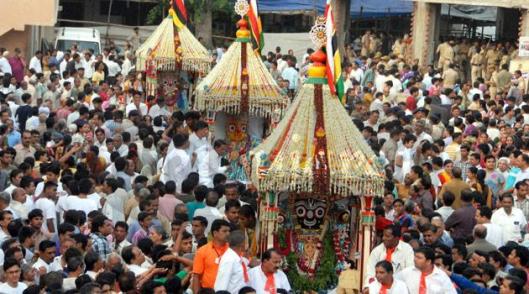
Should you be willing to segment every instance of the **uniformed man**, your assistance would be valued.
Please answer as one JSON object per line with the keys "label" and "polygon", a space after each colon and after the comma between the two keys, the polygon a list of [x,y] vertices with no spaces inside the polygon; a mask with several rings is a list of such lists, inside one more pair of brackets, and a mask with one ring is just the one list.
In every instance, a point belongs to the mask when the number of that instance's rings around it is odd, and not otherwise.
{"label": "uniformed man", "polygon": [[455,54],[453,48],[454,44],[453,40],[449,42],[447,41],[438,46],[436,53],[440,55],[439,56],[438,69],[442,69],[442,71],[443,71],[448,68],[449,63],[453,63]]}
{"label": "uniformed man", "polygon": [[472,83],[476,81],[478,77],[479,78],[483,76],[482,75],[483,55],[481,54],[481,50],[478,46],[475,50],[475,52],[472,56],[470,61],[471,67],[471,79]]}
{"label": "uniformed man", "polygon": [[485,80],[490,80],[492,73],[494,70],[495,65],[500,61],[500,56],[497,47],[493,46],[486,52],[486,53],[485,57],[487,66],[486,69],[485,76]]}

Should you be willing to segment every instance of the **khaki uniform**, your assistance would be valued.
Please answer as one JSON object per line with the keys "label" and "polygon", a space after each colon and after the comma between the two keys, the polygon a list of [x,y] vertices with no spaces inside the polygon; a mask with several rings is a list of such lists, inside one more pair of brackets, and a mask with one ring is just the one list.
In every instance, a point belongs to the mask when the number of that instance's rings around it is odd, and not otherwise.
{"label": "khaki uniform", "polygon": [[474,53],[472,56],[470,63],[471,65],[471,82],[474,83],[477,79],[478,78],[482,77],[482,73],[483,57],[481,53]]}
{"label": "khaki uniform", "polygon": [[365,34],[362,36],[361,43],[362,43],[361,54],[363,56],[368,56],[370,52],[371,43],[372,41],[372,37],[369,35]]}
{"label": "khaki uniform", "polygon": [[498,93],[508,92],[511,82],[511,74],[506,70],[501,70],[496,77],[497,83]]}
{"label": "khaki uniform", "polygon": [[499,60],[499,52],[495,49],[489,49],[486,54],[485,56],[486,62],[487,67],[484,75],[486,80],[490,80],[493,70],[494,72],[494,67],[497,63]]}
{"label": "khaki uniform", "polygon": [[457,80],[459,77],[459,73],[455,70],[451,68],[448,68],[448,69],[444,71],[442,76],[443,80],[443,85],[446,89],[447,88],[453,89],[455,85]]}
{"label": "khaki uniform", "polygon": [[458,53],[459,57],[460,71],[460,75],[462,78],[462,80],[467,80],[469,76],[469,73],[470,67],[468,63],[469,59],[469,55],[470,47],[468,43],[464,42],[459,45],[459,51]]}
{"label": "khaki uniform", "polygon": [[440,44],[437,50],[437,53],[438,51],[440,57],[439,58],[438,68],[442,68],[443,71],[447,69],[449,64],[454,62],[454,59],[455,55],[454,48],[447,43],[446,42],[441,44]]}

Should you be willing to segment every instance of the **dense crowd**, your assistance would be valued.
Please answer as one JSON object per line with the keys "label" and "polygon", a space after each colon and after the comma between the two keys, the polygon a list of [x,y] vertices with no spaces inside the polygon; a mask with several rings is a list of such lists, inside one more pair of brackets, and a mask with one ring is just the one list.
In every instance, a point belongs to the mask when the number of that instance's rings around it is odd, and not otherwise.
{"label": "dense crowd", "polygon": [[[163,97],[146,96],[142,75],[134,70],[133,46],[121,51],[111,45],[100,54],[79,50],[75,45],[68,51],[37,52],[27,63],[19,50],[0,50],[0,167],[0,282],[0,293],[188,293],[288,293],[291,289],[285,273],[281,269],[282,257],[274,249],[258,253],[256,230],[257,194],[252,184],[232,181],[226,176],[234,159],[227,141],[210,139],[209,126],[201,113],[170,103]],[[435,63],[422,70],[410,53],[408,36],[392,42],[368,32],[347,48],[343,68],[346,92],[345,107],[384,167],[386,177],[385,194],[375,201],[377,245],[369,257],[364,293],[525,293],[529,284],[529,239],[526,234],[529,214],[529,98],[526,81],[521,72],[509,73],[508,62],[517,54],[513,44],[448,40],[439,45]],[[263,57],[263,61],[286,94],[293,98],[306,76],[311,49],[299,60],[279,48]],[[222,58],[223,48],[214,53],[214,62]],[[180,92],[188,88],[181,84]]]}

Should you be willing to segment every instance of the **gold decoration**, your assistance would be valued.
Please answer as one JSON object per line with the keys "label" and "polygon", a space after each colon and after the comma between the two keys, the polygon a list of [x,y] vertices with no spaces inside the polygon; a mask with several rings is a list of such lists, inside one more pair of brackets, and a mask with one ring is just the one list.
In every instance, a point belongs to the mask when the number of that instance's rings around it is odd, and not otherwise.
{"label": "gold decoration", "polygon": [[[198,85],[196,89],[196,97],[195,108],[201,111],[211,111],[218,112],[222,111],[232,114],[240,114],[241,100],[241,42],[234,42],[228,49],[219,63],[213,69]],[[280,89],[262,61],[260,56],[254,50],[247,50],[247,73],[249,77],[248,89],[249,93],[249,113],[256,116],[263,117],[272,117],[277,111],[284,112],[288,105],[288,98],[282,94]]]}
{"label": "gold decoration", "polygon": [[[178,32],[180,47],[175,51],[174,33],[175,27],[172,19],[169,17],[162,21],[162,22],[143,44],[136,51],[137,62],[136,60],[136,71],[145,71],[146,62],[149,56],[149,51],[153,49],[159,43],[153,59],[157,70],[162,71],[173,71],[177,69],[177,65],[181,64],[181,70],[204,74],[209,71],[211,64],[210,56],[208,51],[193,35],[186,26],[182,27]],[[181,63],[177,58],[176,52],[181,52]]]}
{"label": "gold decoration", "polygon": [[[315,151],[314,140],[314,135],[326,135],[329,173],[329,194],[344,197],[355,195],[383,195],[384,178],[380,176],[382,172],[382,167],[378,165],[376,156],[367,144],[341,104],[331,93],[328,85],[323,85],[323,116],[325,129],[315,131],[316,116],[314,101],[314,84],[304,84],[282,120],[268,138],[253,150],[252,175],[252,182],[257,184],[259,190],[263,192],[270,191],[284,191],[312,193],[314,184],[313,165],[314,152],[321,152],[319,149]],[[259,173],[262,155],[269,158],[270,163],[265,174]]]}
{"label": "gold decoration", "polygon": [[236,13],[237,14],[242,17],[246,15],[248,13],[249,9],[249,5],[247,1],[245,0],[237,0],[235,4],[234,9]]}

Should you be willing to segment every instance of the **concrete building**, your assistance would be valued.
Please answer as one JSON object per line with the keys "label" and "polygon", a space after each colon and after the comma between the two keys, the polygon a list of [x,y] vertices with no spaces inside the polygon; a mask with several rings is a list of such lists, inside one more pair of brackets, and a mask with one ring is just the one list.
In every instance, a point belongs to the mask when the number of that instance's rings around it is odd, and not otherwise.
{"label": "concrete building", "polygon": [[[419,60],[419,64],[423,66],[430,64],[433,61],[436,47],[439,44],[441,27],[441,4],[448,4],[472,5],[481,6],[491,6],[498,7],[496,26],[496,38],[513,39],[517,40],[521,36],[529,36],[529,1],[525,0],[415,0],[412,15],[411,34],[413,39],[412,48],[412,55]],[[518,30],[518,33],[512,33]]]}
{"label": "concrete building", "polygon": [[59,6],[59,0],[3,0],[2,5],[4,9],[0,9],[0,17],[2,20],[0,23],[0,46],[13,52],[14,48],[19,48],[26,53],[27,57],[31,56],[33,51],[40,47],[39,43],[41,31],[40,27],[45,26],[54,26],[57,20],[57,14]]}

